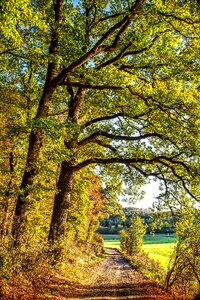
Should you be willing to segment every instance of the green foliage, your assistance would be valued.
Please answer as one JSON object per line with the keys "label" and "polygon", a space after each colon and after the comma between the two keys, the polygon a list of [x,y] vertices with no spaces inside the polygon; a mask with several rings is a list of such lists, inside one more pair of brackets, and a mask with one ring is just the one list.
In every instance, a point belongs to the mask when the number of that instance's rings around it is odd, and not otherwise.
{"label": "green foliage", "polygon": [[105,200],[101,192],[101,180],[90,171],[86,172],[83,171],[77,174],[72,195],[66,226],[67,230],[67,236],[72,238],[76,244],[83,247],[83,249],[87,249],[88,245],[92,244],[96,236],[96,238],[99,236],[94,234],[98,227],[99,223],[99,218],[103,217],[104,213],[103,211],[103,207]]}
{"label": "green foliage", "polygon": [[102,256],[102,253],[103,255],[105,251],[104,246],[104,240],[102,236],[96,233],[93,236],[93,238],[91,242],[91,247],[92,251],[97,257]]}
{"label": "green foliage", "polygon": [[169,211],[165,211],[157,212],[151,208],[147,209],[140,209],[132,207],[126,207],[122,209],[121,214],[117,214],[114,212],[109,218],[107,217],[104,219],[100,220],[100,225],[98,231],[103,234],[117,234],[122,228],[126,228],[130,225],[132,216],[138,216],[143,219],[143,220],[147,226],[147,233],[165,234],[166,235],[175,233],[174,225],[175,219],[175,215],[178,219],[179,212],[173,214]]}
{"label": "green foliage", "polygon": [[[0,49],[6,51],[15,50],[23,46],[25,36],[31,28],[31,27],[35,26],[39,27],[43,31],[47,30],[47,25],[44,18],[44,13],[37,11],[36,7],[28,0],[24,0],[12,1],[12,0],[8,2],[4,1],[1,1],[1,17],[0,19],[2,27],[1,35],[3,36],[3,41],[8,48]],[[4,46],[3,42],[0,46]]]}
{"label": "green foliage", "polygon": [[168,272],[166,279],[166,289],[172,288],[179,289],[186,295],[190,297],[200,292],[200,231],[199,212],[196,216],[192,215],[187,211],[183,211],[183,215],[179,222],[177,222],[177,232],[179,236],[179,239],[171,260],[169,267]]}
{"label": "green foliage", "polygon": [[126,230],[123,230],[120,232],[121,236],[121,249],[126,253],[131,256],[141,252],[142,247],[143,243],[143,238],[146,232],[146,226],[143,222],[141,218],[137,217],[133,217],[131,223],[130,227]]}

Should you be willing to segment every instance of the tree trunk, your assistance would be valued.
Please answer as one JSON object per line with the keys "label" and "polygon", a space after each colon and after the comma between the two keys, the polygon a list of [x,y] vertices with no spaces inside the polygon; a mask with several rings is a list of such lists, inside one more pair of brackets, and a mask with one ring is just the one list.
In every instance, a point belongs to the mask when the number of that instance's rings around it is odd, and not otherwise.
{"label": "tree trunk", "polygon": [[10,247],[9,246],[10,238],[11,238],[12,224],[11,220],[13,220],[13,216],[15,208],[15,199],[12,195],[12,191],[14,190],[14,167],[15,165],[14,160],[14,156],[13,151],[11,151],[9,157],[9,158],[10,179],[7,186],[8,190],[5,197],[3,204],[3,216],[0,229],[0,237],[2,245],[6,248]]}
{"label": "tree trunk", "polygon": [[[23,243],[26,224],[29,206],[29,197],[33,184],[34,177],[37,175],[37,164],[41,147],[42,147],[42,142],[43,136],[42,129],[37,129],[35,132],[34,127],[30,135],[28,152],[27,157],[26,165],[21,184],[20,188],[20,192],[17,199],[13,222],[12,233],[14,241],[14,246],[19,247]],[[49,90],[48,92],[44,91],[43,95],[40,102],[37,113],[36,118],[37,119],[46,117],[48,113],[49,105],[52,95],[53,91]]]}
{"label": "tree trunk", "polygon": [[[30,135],[28,152],[25,170],[24,172],[16,205],[15,213],[12,231],[14,240],[14,246],[17,247],[23,242],[23,240],[26,224],[28,211],[29,207],[29,197],[35,175],[37,174],[37,164],[40,150],[42,146],[43,133],[41,129],[35,129],[33,128]],[[48,115],[49,107],[53,93],[57,86],[52,84],[52,80],[54,79],[57,69],[57,62],[54,56],[58,51],[59,43],[59,26],[62,20],[63,0],[53,0],[54,18],[54,24],[51,37],[51,41],[49,47],[49,53],[54,59],[49,62],[46,77],[45,83],[42,96],[40,100],[36,115],[35,120],[39,120],[41,118],[46,118]]]}
{"label": "tree trunk", "polygon": [[70,201],[71,193],[73,188],[75,171],[69,162],[62,161],[61,170],[59,178],[57,185],[57,192],[55,196],[52,216],[49,234],[48,238],[50,246],[50,248],[53,247],[53,251],[50,253],[53,253],[53,257],[55,261],[59,260],[61,256],[62,248],[61,243],[65,234],[66,223]]}
{"label": "tree trunk", "polygon": [[[50,228],[48,240],[49,240],[50,252],[51,253],[55,263],[61,258],[62,252],[62,247],[61,242],[65,234],[66,222],[67,218],[68,210],[70,206],[70,199],[73,187],[74,181],[74,176],[78,169],[72,166],[76,164],[76,153],[78,149],[77,140],[78,136],[76,133],[73,138],[69,142],[65,141],[65,146],[72,152],[71,162],[63,161],[61,165],[61,169],[57,186],[57,192],[54,199],[54,204],[53,211]],[[73,89],[67,89],[71,96],[71,100],[69,106],[69,111],[68,118],[72,120],[75,125],[78,125],[78,121],[81,105],[83,101],[85,94],[85,88],[79,87],[75,95]]]}

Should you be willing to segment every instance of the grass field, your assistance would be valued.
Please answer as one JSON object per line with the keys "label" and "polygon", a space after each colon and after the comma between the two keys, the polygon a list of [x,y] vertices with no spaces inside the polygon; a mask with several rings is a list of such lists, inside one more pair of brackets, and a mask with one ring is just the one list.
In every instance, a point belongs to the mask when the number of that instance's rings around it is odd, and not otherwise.
{"label": "grass field", "polygon": [[[172,253],[175,246],[176,238],[174,235],[168,235],[170,236],[159,234],[161,235],[147,235],[144,237],[144,241],[143,250],[150,255],[149,256],[149,257],[160,263],[162,267],[166,269],[170,259],[170,257]],[[107,234],[109,235],[103,235],[105,247],[112,248],[120,248],[120,236],[118,235],[113,235]]]}
{"label": "grass field", "polygon": [[158,261],[161,266],[165,269],[167,269],[167,268],[170,258],[171,255],[175,246],[175,243],[165,243],[167,244],[161,243],[163,244],[144,244],[143,246],[143,250],[147,253],[148,253],[150,258],[156,261]]}

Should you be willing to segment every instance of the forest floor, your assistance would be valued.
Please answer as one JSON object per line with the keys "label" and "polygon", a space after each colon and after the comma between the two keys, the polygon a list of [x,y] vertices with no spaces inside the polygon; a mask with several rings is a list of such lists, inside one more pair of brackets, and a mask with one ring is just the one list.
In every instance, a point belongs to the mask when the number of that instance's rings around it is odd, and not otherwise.
{"label": "forest floor", "polygon": [[[166,294],[161,286],[154,281],[147,279],[140,273],[132,268],[130,265],[116,249],[110,249],[106,259],[99,265],[92,268],[89,278],[86,278],[85,284],[78,284],[78,283],[71,285],[68,281],[63,278],[53,278],[51,282],[38,282],[32,294],[28,292],[29,296],[26,294],[22,295],[18,298],[14,293],[12,298],[0,298],[0,299],[26,299],[45,300],[49,299],[54,300],[61,300],[67,299],[72,300],[85,299],[89,300],[92,299],[96,300],[117,299],[123,300],[128,299],[149,300],[150,299],[163,299],[168,300],[175,299],[171,296]],[[87,275],[84,277],[88,277],[88,273]]]}

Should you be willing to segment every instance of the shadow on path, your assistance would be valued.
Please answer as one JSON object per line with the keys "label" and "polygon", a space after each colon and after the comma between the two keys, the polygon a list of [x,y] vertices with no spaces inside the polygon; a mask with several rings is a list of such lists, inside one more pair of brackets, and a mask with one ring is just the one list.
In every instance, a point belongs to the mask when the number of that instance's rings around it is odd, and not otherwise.
{"label": "shadow on path", "polygon": [[133,299],[144,300],[155,299],[159,300],[163,299],[168,300],[174,298],[167,295],[159,284],[153,281],[147,279],[140,273],[133,269],[130,265],[117,250],[113,249],[109,249],[109,253],[105,261],[101,265],[100,275],[94,281],[92,285],[78,285],[71,287],[59,286],[55,294],[64,297],[61,299],[88,299],[88,300],[92,299],[96,300],[105,299],[122,299],[120,300],[129,299]]}

